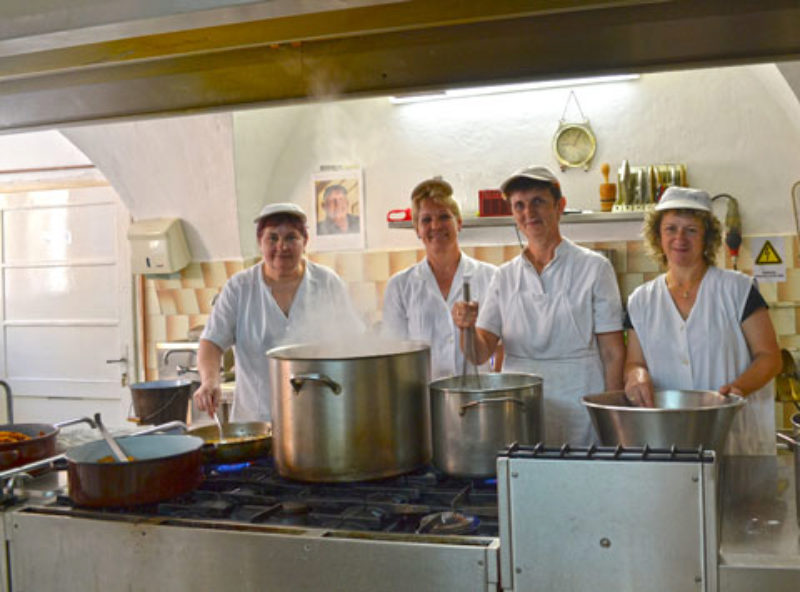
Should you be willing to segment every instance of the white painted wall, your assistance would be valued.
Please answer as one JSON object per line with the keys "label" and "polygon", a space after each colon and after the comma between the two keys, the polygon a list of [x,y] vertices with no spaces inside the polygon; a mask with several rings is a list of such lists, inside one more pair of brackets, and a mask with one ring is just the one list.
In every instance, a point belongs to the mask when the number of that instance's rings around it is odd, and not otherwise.
{"label": "white painted wall", "polygon": [[[260,167],[255,166],[254,154],[237,153],[237,164],[248,158],[250,166],[237,168],[240,202],[250,205],[263,195],[271,201],[287,199],[311,208],[309,176],[324,164],[360,164],[364,169],[368,249],[416,246],[417,240],[411,231],[389,230],[384,220],[388,209],[407,207],[409,192],[420,179],[440,173],[452,183],[466,213],[477,211],[477,190],[496,187],[513,170],[534,162],[556,167],[550,144],[570,92],[566,88],[416,104],[393,105],[385,98],[341,101],[333,103],[270,108],[233,114],[236,145],[262,146],[264,161]],[[778,233],[795,231],[789,191],[800,175],[800,103],[774,64],[644,75],[639,81],[575,87],[582,108],[597,135],[599,148],[591,171],[569,170],[561,175],[570,207],[598,209],[599,163],[610,162],[614,172],[625,157],[635,164],[682,162],[688,165],[690,183],[714,193],[729,192],[740,200],[745,233]],[[566,234],[580,241],[636,237],[639,224],[599,224],[566,226]],[[507,229],[464,230],[463,242],[514,242],[513,230]],[[566,118],[571,121],[581,119],[572,104]],[[279,127],[281,132],[270,139],[270,131]]]}
{"label": "white painted wall", "polygon": [[64,135],[89,156],[114,187],[135,220],[162,217],[181,217],[193,260],[235,259],[241,256],[237,218],[236,192],[234,174],[231,114],[211,114],[99,125],[63,130]]}
{"label": "white painted wall", "polygon": [[0,172],[32,169],[70,166],[91,165],[90,159],[56,130],[5,135],[0,135]]}

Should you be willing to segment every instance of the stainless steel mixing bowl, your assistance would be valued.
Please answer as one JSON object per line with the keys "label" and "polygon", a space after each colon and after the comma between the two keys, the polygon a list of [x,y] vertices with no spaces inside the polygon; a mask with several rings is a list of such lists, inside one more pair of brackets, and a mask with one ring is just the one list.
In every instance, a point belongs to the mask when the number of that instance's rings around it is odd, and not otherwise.
{"label": "stainless steel mixing bowl", "polygon": [[628,447],[648,445],[653,448],[668,448],[674,445],[679,448],[704,448],[722,452],[729,429],[736,413],[745,403],[744,398],[737,395],[725,395],[712,391],[690,390],[664,390],[655,392],[655,407],[635,407],[629,403],[622,390],[584,396],[582,400],[590,415],[601,444],[607,446],[622,445]]}

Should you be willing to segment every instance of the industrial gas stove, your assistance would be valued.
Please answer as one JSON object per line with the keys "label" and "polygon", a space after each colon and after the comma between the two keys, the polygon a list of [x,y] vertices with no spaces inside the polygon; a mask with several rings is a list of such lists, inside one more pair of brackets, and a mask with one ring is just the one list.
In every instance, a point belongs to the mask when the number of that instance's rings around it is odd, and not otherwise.
{"label": "industrial gas stove", "polygon": [[267,459],[244,466],[206,467],[207,478],[200,487],[186,495],[149,506],[123,510],[93,510],[73,506],[67,496],[65,471],[55,471],[7,485],[1,524],[7,561],[0,563],[0,587],[14,592],[85,591],[89,592],[209,590],[242,592],[267,590],[428,591],[470,591],[495,592],[668,590],[672,591],[735,592],[756,589],[785,592],[800,590],[800,537],[794,505],[794,484],[791,457],[730,457],[721,463],[708,451],[514,446],[499,455],[497,482],[453,479],[429,469],[387,480],[341,484],[310,484],[281,479]]}
{"label": "industrial gas stove", "polygon": [[498,590],[499,549],[496,481],[453,479],[428,469],[386,480],[354,483],[312,484],[286,480],[278,476],[268,458],[252,464],[206,467],[206,479],[197,489],[178,498],[138,508],[100,510],[75,507],[66,494],[64,473],[55,472],[27,482],[4,514],[5,534],[9,549],[10,590],[58,590],[107,591],[122,590],[274,590],[471,590],[483,592]]}

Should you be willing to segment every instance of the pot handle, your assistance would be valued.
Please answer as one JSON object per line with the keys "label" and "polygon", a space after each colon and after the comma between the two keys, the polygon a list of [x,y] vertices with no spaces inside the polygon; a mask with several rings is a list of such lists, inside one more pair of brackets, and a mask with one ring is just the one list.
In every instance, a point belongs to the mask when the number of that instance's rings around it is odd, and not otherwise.
{"label": "pot handle", "polygon": [[60,428],[81,423],[87,423],[92,429],[96,428],[94,421],[88,417],[81,417],[67,420],[53,424],[55,428],[60,429]]}
{"label": "pot handle", "polygon": [[4,487],[7,480],[17,475],[44,468],[55,469],[56,467],[56,463],[66,458],[66,454],[60,454],[55,456],[43,459],[24,465],[0,472],[0,482]]}
{"label": "pot handle", "polygon": [[787,444],[790,449],[800,448],[800,441],[796,440],[789,436],[780,432],[776,432],[777,438],[781,440],[786,444]]}
{"label": "pot handle", "polygon": [[186,423],[178,420],[174,420],[169,422],[134,432],[129,436],[137,436],[153,434],[159,432],[167,433],[174,430],[185,434],[188,430]]}
{"label": "pot handle", "polygon": [[493,398],[489,397],[462,405],[459,410],[459,415],[463,416],[468,409],[476,407],[485,404],[510,402],[524,406],[524,402],[522,400],[512,397],[499,397]]}
{"label": "pot handle", "polygon": [[342,386],[325,374],[317,373],[309,373],[307,374],[292,375],[289,380],[296,395],[299,394],[300,390],[306,381],[321,383],[328,387],[337,395],[342,392]]}

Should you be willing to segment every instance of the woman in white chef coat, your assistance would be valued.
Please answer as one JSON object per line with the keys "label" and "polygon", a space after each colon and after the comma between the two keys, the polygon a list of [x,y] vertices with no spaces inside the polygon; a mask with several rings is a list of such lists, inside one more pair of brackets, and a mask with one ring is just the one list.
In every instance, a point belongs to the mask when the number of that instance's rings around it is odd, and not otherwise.
{"label": "woman in white chef coat", "polygon": [[566,204],[557,179],[547,167],[535,166],[519,171],[504,182],[501,188],[511,207],[517,227],[527,239],[527,245],[520,255],[500,267],[482,304],[458,302],[451,313],[458,327],[476,326],[478,362],[490,356],[501,338],[505,348],[504,371],[533,373],[543,377],[545,441],[548,445],[586,445],[594,440],[589,415],[581,404],[581,398],[587,394],[622,388],[622,375],[625,351],[622,333],[622,307],[615,274],[610,262],[600,254],[579,246],[560,235],[559,221]]}
{"label": "woman in white chef coat", "polygon": [[736,271],[719,269],[715,265],[715,255],[721,243],[720,223],[712,214],[709,193],[692,188],[670,187],[664,193],[655,209],[645,220],[644,235],[649,248],[662,265],[666,265],[666,272],[636,289],[628,299],[629,324],[625,384],[626,396],[636,405],[653,406],[653,389],[697,389],[739,394],[746,397],[746,405],[736,414],[726,445],[726,452],[733,454],[775,454],[775,430],[772,380],[781,369],[780,351],[766,305],[752,278]]}
{"label": "woman in white chef coat", "polygon": [[198,369],[202,384],[193,395],[198,407],[213,416],[220,400],[220,363],[223,352],[230,346],[235,346],[235,367],[236,385],[231,416],[233,421],[269,421],[271,417],[269,405],[270,384],[268,359],[264,353],[273,347],[293,342],[305,342],[362,329],[363,325],[353,309],[344,283],[332,270],[307,260],[303,255],[308,239],[305,214],[299,206],[288,202],[266,205],[255,220],[258,243],[263,258],[259,263],[235,275],[226,283],[215,305],[200,340],[198,356]]}
{"label": "woman in white chef coat", "polygon": [[[386,285],[382,317],[382,333],[389,338],[424,340],[431,345],[431,372],[433,380],[462,373],[463,359],[459,344],[458,332],[451,317],[450,310],[456,301],[463,298],[463,283],[469,280],[471,300],[481,301],[497,268],[490,264],[479,261],[464,254],[459,247],[458,234],[462,226],[461,214],[450,184],[437,177],[420,182],[412,192],[412,220],[418,236],[425,246],[426,256],[421,262],[392,276]],[[481,370],[488,371],[488,363]]]}

